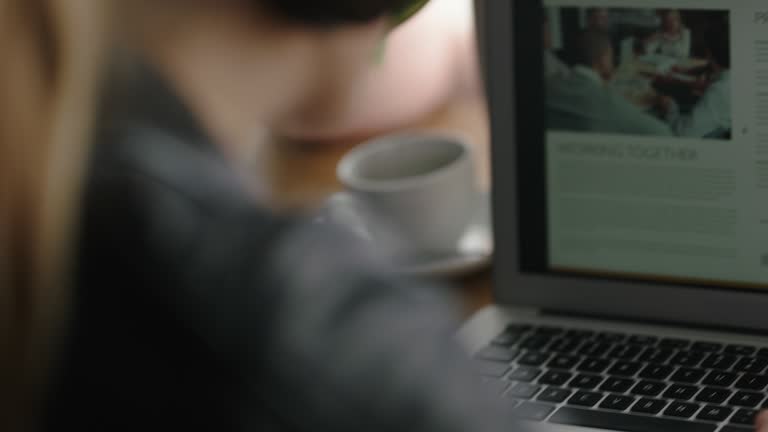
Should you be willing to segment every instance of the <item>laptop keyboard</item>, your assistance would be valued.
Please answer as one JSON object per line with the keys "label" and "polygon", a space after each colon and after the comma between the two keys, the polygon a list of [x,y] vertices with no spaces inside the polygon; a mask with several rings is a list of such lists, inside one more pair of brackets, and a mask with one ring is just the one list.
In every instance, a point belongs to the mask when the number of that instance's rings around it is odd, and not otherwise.
{"label": "laptop keyboard", "polygon": [[490,344],[475,355],[476,370],[484,382],[508,402],[514,415],[522,420],[634,432],[654,432],[668,430],[687,432],[752,432],[755,417],[761,409],[768,407],[766,389],[768,385],[768,349],[750,346],[632,334],[518,324],[512,324]]}

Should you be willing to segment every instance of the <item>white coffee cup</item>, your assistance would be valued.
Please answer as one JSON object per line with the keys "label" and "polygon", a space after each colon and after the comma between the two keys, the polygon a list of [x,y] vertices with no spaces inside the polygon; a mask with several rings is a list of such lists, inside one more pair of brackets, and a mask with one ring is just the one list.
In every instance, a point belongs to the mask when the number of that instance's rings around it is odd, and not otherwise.
{"label": "white coffee cup", "polygon": [[[468,227],[477,203],[477,190],[472,148],[463,137],[433,132],[421,132],[382,137],[366,143],[347,154],[338,166],[337,173],[347,192],[336,199],[345,199],[364,211],[367,219],[376,219],[372,241],[383,240],[389,245],[398,244],[399,252],[434,253],[448,253],[456,250],[458,244]],[[396,243],[391,239],[392,235],[398,236]]]}

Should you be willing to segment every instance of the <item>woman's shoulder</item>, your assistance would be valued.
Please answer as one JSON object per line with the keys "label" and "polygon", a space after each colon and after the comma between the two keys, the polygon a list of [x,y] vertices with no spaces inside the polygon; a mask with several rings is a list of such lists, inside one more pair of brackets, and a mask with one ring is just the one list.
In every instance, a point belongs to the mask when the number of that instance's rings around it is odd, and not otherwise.
{"label": "woman's shoulder", "polygon": [[119,250],[127,261],[181,262],[183,257],[196,253],[212,234],[226,228],[230,230],[247,227],[252,230],[265,230],[274,225],[277,218],[258,204],[223,156],[200,143],[191,142],[192,138],[177,135],[170,131],[142,126],[112,128],[109,133],[102,133],[96,143],[88,172],[83,200],[80,232],[85,260],[93,262],[93,257]]}
{"label": "woman's shoulder", "polygon": [[89,169],[88,184],[99,190],[130,187],[136,192],[162,192],[176,195],[205,208],[209,205],[220,207],[223,201],[237,202],[246,199],[244,182],[236,175],[226,160],[207,143],[197,141],[193,138],[181,137],[160,129],[142,126],[123,126],[111,128],[100,135],[96,142]]}

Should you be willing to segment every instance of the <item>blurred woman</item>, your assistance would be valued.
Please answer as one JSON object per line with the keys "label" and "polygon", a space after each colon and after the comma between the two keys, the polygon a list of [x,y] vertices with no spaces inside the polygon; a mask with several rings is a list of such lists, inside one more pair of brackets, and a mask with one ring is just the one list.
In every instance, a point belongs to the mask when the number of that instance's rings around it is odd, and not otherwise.
{"label": "blurred woman", "polygon": [[3,98],[0,215],[0,279],[0,374],[0,430],[134,430],[235,431],[268,430],[317,431],[508,431],[504,411],[469,377],[466,360],[451,338],[457,323],[455,306],[439,290],[392,280],[344,231],[310,225],[298,218],[279,217],[260,208],[254,194],[232,170],[229,154],[249,141],[255,124],[280,125],[323,103],[328,79],[351,80],[372,63],[395,17],[414,5],[408,0],[226,0],[133,0],[120,2],[115,12],[118,33],[101,97],[91,151],[86,133],[97,69],[99,32],[96,14],[103,1],[4,0],[2,19],[6,54],[15,60],[2,71]]}

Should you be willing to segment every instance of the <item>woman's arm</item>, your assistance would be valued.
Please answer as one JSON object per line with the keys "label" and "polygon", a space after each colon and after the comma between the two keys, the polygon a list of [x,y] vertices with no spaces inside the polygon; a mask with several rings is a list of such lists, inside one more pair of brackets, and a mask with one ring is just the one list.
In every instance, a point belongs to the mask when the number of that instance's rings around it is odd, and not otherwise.
{"label": "woman's arm", "polygon": [[128,149],[142,156],[142,174],[128,177],[136,193],[110,197],[124,203],[125,197],[138,196],[144,237],[150,241],[143,272],[164,276],[162,286],[137,287],[150,303],[161,302],[185,331],[220,363],[242,389],[242,406],[237,409],[243,423],[259,425],[266,409],[282,428],[299,431],[370,432],[462,432],[509,431],[510,424],[498,400],[485,391],[470,373],[469,361],[453,339],[459,323],[458,309],[442,288],[395,279],[367,253],[366,249],[341,229],[278,217],[261,209],[238,185],[225,165],[193,152],[174,150],[169,142],[150,137]]}
{"label": "woman's arm", "polygon": [[[470,375],[470,364],[453,338],[459,322],[456,307],[439,288],[396,280],[375,266],[361,247],[340,231],[309,225],[293,225],[276,222],[270,230],[248,229],[245,222],[258,218],[246,217],[227,223],[244,229],[213,229],[219,232],[215,244],[205,240],[199,247],[216,252],[204,253],[196,263],[190,263],[189,290],[185,310],[188,322],[219,357],[227,360],[248,389],[242,416],[257,425],[264,413],[248,406],[266,408],[282,427],[295,431],[374,432],[473,432],[510,431],[511,421],[495,399]],[[228,245],[229,254],[222,256],[220,246]]]}
{"label": "woman's arm", "polygon": [[[510,424],[504,413],[470,374],[469,363],[454,341],[454,334],[459,324],[456,305],[451,303],[441,288],[394,279],[378,268],[357,243],[343,232],[315,226],[295,226],[274,243],[274,254],[267,270],[274,282],[271,307],[273,311],[270,334],[262,341],[265,363],[253,376],[254,396],[271,399],[274,409],[300,430],[365,431],[474,432],[509,430]],[[281,389],[277,393],[265,389]],[[298,407],[302,415],[294,415]]]}

